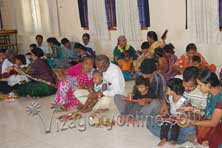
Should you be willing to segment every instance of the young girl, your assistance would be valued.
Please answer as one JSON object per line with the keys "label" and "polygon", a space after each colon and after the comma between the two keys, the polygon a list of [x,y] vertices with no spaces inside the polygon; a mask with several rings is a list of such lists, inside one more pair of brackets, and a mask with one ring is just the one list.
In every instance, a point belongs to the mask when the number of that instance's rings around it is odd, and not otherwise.
{"label": "young girl", "polygon": [[125,80],[129,80],[133,79],[134,68],[133,64],[133,60],[131,55],[129,51],[124,51],[122,54],[123,59],[119,59],[118,62],[118,64],[123,73],[123,77],[124,75]]}
{"label": "young girl", "polygon": [[[177,115],[179,115],[177,111],[180,107],[184,106],[186,102],[186,99],[182,96],[184,92],[185,88],[183,86],[183,82],[181,79],[177,78],[172,78],[174,79],[170,79],[167,84],[167,90],[166,94],[168,95],[168,99],[170,108],[170,113],[171,117],[175,116],[176,119],[177,117]],[[162,126],[161,127],[160,136],[160,140],[161,140],[158,146],[162,146],[167,143],[167,140],[170,140],[170,144],[173,145],[175,145],[179,135],[180,129],[180,128],[177,123],[171,124],[168,122],[164,122]],[[171,126],[171,136],[172,137],[168,138],[168,133],[170,129]]]}
{"label": "young girl", "polygon": [[148,42],[143,42],[141,46],[141,50],[142,48],[141,53],[141,54],[137,59],[135,65],[135,70],[138,71],[141,64],[144,59],[149,58],[148,50],[149,48],[150,47]]}
{"label": "young girl", "polygon": [[201,62],[201,57],[197,55],[195,55],[192,57],[192,61],[191,65],[194,66],[199,67],[197,68],[203,69],[207,68],[211,70],[213,72],[217,71],[216,70],[216,65],[214,64],[210,64],[207,66],[202,66],[201,64],[202,60]]}
{"label": "young girl", "polygon": [[82,62],[84,57],[88,56],[92,56],[93,55],[89,52],[88,52],[86,47],[79,43],[75,43],[74,48],[77,50],[79,59],[76,61],[81,62]]}
{"label": "young girl", "polygon": [[15,65],[8,68],[7,70],[10,76],[8,79],[7,77],[8,85],[13,86],[17,85],[18,84],[22,84],[30,81],[26,76],[18,74],[17,71],[17,69],[19,69],[25,72],[27,69],[29,65],[28,63],[27,65],[27,60],[25,56],[23,55],[19,55],[15,56],[14,60]]}
{"label": "young girl", "polygon": [[163,48],[156,48],[154,51],[154,52],[153,56],[157,64],[157,71],[164,76],[165,81],[167,82],[169,79],[167,74],[169,66],[169,64],[165,55],[164,50]]}
{"label": "young girl", "polygon": [[[89,90],[89,91],[93,91],[97,92],[99,98],[102,97],[102,92],[108,89],[108,84],[109,86],[108,82],[107,82],[103,80],[103,75],[102,73],[98,71],[94,71],[93,74],[93,81],[94,85],[93,90]],[[97,102],[97,99],[89,98],[88,98],[86,102],[83,107],[82,107],[80,111],[83,112],[87,112],[91,111],[94,106]]]}
{"label": "young girl", "polygon": [[123,116],[126,115],[130,114],[135,115],[138,113],[145,113],[142,115],[147,115],[146,113],[147,107],[151,102],[157,98],[156,96],[150,88],[150,84],[148,79],[147,79],[142,76],[138,76],[135,81],[135,85],[131,94],[130,92],[130,102],[128,98],[127,101],[122,100],[126,98],[127,97],[120,95],[115,95],[114,99],[116,104],[119,111]]}
{"label": "young girl", "polygon": [[79,100],[75,97],[73,91],[74,93],[74,87],[72,83],[71,77],[67,76],[65,72],[65,70],[61,69],[57,69],[55,70],[58,80],[60,81],[57,84],[57,89],[56,96],[54,102],[55,104],[59,104],[64,105],[65,108],[68,109],[72,109],[79,106],[81,104]]}
{"label": "young girl", "polygon": [[168,80],[175,77],[177,74],[178,76],[178,71],[177,73],[174,69],[173,71],[173,66],[176,62],[178,59],[178,58],[175,54],[174,48],[176,48],[172,45],[174,44],[168,43],[170,44],[166,44],[164,48],[164,52],[168,62],[168,70],[167,74]]}

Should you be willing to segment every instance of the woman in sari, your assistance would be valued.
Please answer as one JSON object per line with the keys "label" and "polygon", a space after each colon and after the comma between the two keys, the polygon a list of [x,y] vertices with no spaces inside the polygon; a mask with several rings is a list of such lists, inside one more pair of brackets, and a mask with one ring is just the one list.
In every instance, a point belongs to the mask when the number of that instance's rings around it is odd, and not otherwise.
{"label": "woman in sari", "polygon": [[150,30],[147,34],[147,40],[150,46],[148,50],[149,56],[151,58],[153,57],[154,51],[155,49],[159,47],[162,48],[165,46],[164,39],[163,41],[159,40],[158,41],[158,37],[156,33],[157,32],[151,31]]}
{"label": "woman in sari", "polygon": [[201,59],[200,67],[204,68],[205,66],[205,68],[209,66],[207,62],[203,56],[202,57],[201,53],[198,52],[197,49],[196,45],[193,43],[191,43],[187,45],[186,49],[186,53],[181,56],[173,66],[173,69],[181,73],[182,73],[185,68],[191,66],[192,66],[192,57],[195,56],[195,55],[200,57]]}
{"label": "woman in sari", "polygon": [[73,82],[73,85],[75,85],[75,97],[77,97],[79,99],[82,104],[84,104],[86,100],[89,93],[88,89],[89,90],[91,90],[93,86],[92,74],[93,70],[94,62],[94,58],[91,56],[86,56],[84,57],[82,62],[67,69],[66,70],[67,75],[68,75],[72,78],[74,78],[75,82]]}
{"label": "woman in sari", "polygon": [[[57,79],[55,74],[51,68],[49,66],[45,60],[44,60],[40,58],[44,56],[43,50],[39,48],[35,48],[31,50],[31,57],[33,62],[31,65],[30,70],[29,68],[26,72],[28,77],[34,80],[24,84],[18,86],[16,90],[16,93],[20,96],[26,96],[39,97],[48,96],[53,94],[56,92],[56,88],[55,86]],[[22,74],[25,74],[18,69],[17,71]]]}
{"label": "woman in sari", "polygon": [[138,56],[137,57],[136,51],[131,45],[127,44],[127,41],[125,36],[119,36],[118,38],[118,42],[116,47],[114,49],[113,54],[114,58],[114,62],[116,65],[118,60],[123,58],[122,55],[123,52],[125,51],[129,51],[132,56],[133,60],[136,60]]}
{"label": "woman in sari", "polygon": [[222,135],[221,137],[222,129],[222,125],[221,121],[222,113],[222,94],[220,86],[220,82],[216,74],[208,69],[204,69],[200,74],[197,81],[200,90],[204,93],[208,93],[207,104],[204,114],[203,119],[199,121],[193,120],[189,123],[192,125],[196,126],[197,132],[197,139],[200,144],[204,144],[209,145],[210,148],[217,148],[222,145]]}
{"label": "woman in sari", "polygon": [[51,54],[49,58],[48,56],[48,62],[51,67],[56,68],[54,67],[59,68],[67,68],[69,66],[68,61],[67,62],[63,53],[61,45],[56,38],[52,37],[51,37],[47,39],[48,46],[51,51]]}

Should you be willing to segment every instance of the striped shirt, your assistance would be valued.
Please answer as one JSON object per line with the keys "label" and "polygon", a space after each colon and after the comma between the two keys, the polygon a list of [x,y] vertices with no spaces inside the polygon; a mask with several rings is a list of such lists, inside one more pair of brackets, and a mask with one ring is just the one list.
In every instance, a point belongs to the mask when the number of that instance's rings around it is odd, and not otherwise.
{"label": "striped shirt", "polygon": [[183,96],[189,101],[187,102],[190,102],[192,106],[196,107],[197,108],[204,109],[206,108],[207,98],[207,94],[203,94],[198,88],[194,89],[193,91],[189,92],[184,92]]}
{"label": "striped shirt", "polygon": [[[201,109],[205,109],[206,107],[207,99],[207,95],[209,94],[203,94],[200,90],[200,89],[196,87],[193,91],[189,92],[187,92],[185,91],[183,95],[187,100],[187,102],[191,103],[191,105],[197,108]],[[183,79],[182,75],[179,75],[175,76],[175,78],[178,78]]]}

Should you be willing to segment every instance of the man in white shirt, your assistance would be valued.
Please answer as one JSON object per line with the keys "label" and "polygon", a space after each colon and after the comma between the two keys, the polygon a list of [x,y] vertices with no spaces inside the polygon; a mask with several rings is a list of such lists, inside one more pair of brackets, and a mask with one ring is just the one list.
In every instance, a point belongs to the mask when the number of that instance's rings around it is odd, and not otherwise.
{"label": "man in white shirt", "polygon": [[95,97],[104,96],[101,98],[99,98],[97,103],[94,107],[93,110],[101,109],[105,109],[107,108],[111,110],[115,108],[116,110],[116,108],[113,97],[117,94],[121,94],[124,95],[125,89],[125,81],[123,77],[123,75],[119,67],[114,64],[111,63],[109,59],[106,55],[100,55],[96,57],[96,65],[98,70],[103,73],[103,79],[111,84],[106,91],[102,92],[102,94],[95,93],[89,95],[95,95]]}
{"label": "man in white shirt", "polygon": [[41,48],[43,51],[45,55],[51,54],[50,53],[49,48],[47,46],[43,45],[43,36],[39,34],[37,36],[36,34],[35,40],[36,38],[37,46],[37,47]]}
{"label": "man in white shirt", "polygon": [[[7,75],[7,71],[8,67],[13,66],[13,63],[8,60],[7,57],[6,52],[8,52],[7,49],[0,49],[0,53],[1,69],[1,79],[3,76],[3,78]],[[13,87],[10,87],[7,83],[7,81],[0,81],[0,92],[6,94],[12,91],[13,89]]]}
{"label": "man in white shirt", "polygon": [[7,73],[7,71],[8,67],[13,66],[13,63],[11,62],[13,59],[16,53],[15,52],[13,49],[6,49],[8,50],[4,49],[1,49],[0,53],[1,63],[2,63],[1,66],[1,73],[3,74]]}

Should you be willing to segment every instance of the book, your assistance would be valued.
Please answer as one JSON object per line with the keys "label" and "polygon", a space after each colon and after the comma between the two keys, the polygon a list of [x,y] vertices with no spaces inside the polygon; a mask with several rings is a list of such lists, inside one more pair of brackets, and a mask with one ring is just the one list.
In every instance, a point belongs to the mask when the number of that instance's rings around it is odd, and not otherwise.
{"label": "book", "polygon": [[130,100],[129,98],[122,98],[121,101],[131,102],[138,103],[139,100],[134,99]]}

